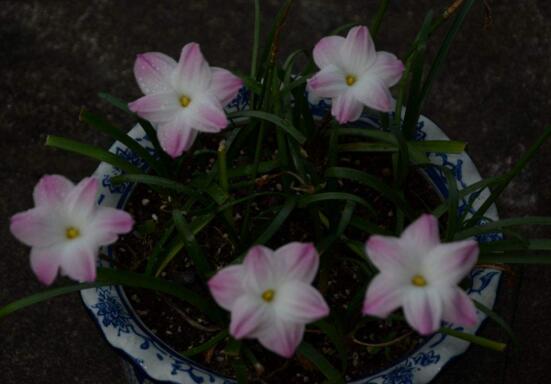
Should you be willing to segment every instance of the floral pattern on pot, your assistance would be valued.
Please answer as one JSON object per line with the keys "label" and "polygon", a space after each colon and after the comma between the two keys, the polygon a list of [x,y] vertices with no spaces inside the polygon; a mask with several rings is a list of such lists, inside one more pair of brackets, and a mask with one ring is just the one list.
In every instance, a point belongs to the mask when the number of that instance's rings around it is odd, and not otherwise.
{"label": "floral pattern on pot", "polygon": [[[181,384],[230,384],[236,381],[221,376],[178,354],[146,327],[132,308],[123,289],[117,285],[81,291],[83,303],[97,323],[107,341],[129,362],[128,371],[131,382],[142,384],[162,383]],[[350,384],[424,384],[430,382],[452,358],[464,352],[469,346],[468,342],[441,334],[436,334],[426,339],[425,343],[411,354],[382,371],[365,378],[357,380]],[[110,182],[112,176],[120,175],[122,171],[102,162],[95,173],[101,183],[98,201],[100,205],[123,208],[134,188],[130,183],[114,185]],[[458,155],[438,153],[432,153],[428,156],[433,163],[449,168],[455,177],[459,190],[480,180],[480,176],[474,164],[466,153]],[[474,284],[467,291],[468,295],[490,308],[494,305],[501,272],[493,269],[474,269],[470,275]],[[429,119],[422,116],[417,125],[416,140],[448,140],[447,136]],[[439,168],[426,169],[426,176],[442,196],[447,196],[448,191],[446,177]],[[109,150],[140,167],[144,167],[143,162],[121,143],[117,142]],[[460,201],[460,211],[472,206],[477,207],[490,195],[487,189],[475,195],[467,196]],[[248,92],[243,88],[227,107],[228,112],[246,109],[248,104]],[[128,133],[147,149],[154,153],[153,147],[139,124]],[[323,99],[310,106],[314,117],[323,117],[331,108],[330,101]],[[379,128],[378,119],[366,111],[355,125],[362,125],[368,128]],[[464,332],[475,333],[486,316],[477,310],[477,323],[470,327],[462,327],[452,324],[446,326]],[[500,233],[482,235],[477,239],[483,243],[500,239]],[[496,220],[498,216],[495,206],[486,213],[489,219]],[[112,254],[109,248],[106,253]]]}

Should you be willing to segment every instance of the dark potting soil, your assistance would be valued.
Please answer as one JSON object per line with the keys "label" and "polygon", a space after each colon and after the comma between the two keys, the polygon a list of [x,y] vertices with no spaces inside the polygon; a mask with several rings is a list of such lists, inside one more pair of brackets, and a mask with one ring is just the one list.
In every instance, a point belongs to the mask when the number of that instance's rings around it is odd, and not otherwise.
{"label": "dark potting soil", "polygon": [[[342,326],[349,331],[344,341],[348,352],[344,362],[334,343],[316,328],[307,329],[304,340],[313,345],[337,368],[346,367],[346,380],[358,379],[387,367],[419,346],[424,340],[400,320],[390,319],[384,320],[361,316],[361,307],[367,284],[359,265],[353,261],[359,257],[346,246],[337,243],[327,251],[334,253],[335,263],[325,278],[324,295],[333,313],[345,314]],[[125,289],[136,312],[151,331],[177,351],[183,353],[206,342],[222,330],[219,325],[211,322],[193,307],[166,295],[138,289]],[[175,196],[161,195],[142,185],[137,185],[126,207],[139,225],[134,233],[123,237],[114,247],[115,265],[135,271],[143,271],[156,243],[165,229],[163,224],[168,222],[174,206],[181,207]],[[322,383],[326,379],[312,363],[298,354],[288,361],[262,348],[255,340],[245,342],[251,368],[250,382],[275,384]],[[217,269],[227,265],[245,250],[239,249],[234,234],[229,234],[224,223],[213,221],[196,236],[203,253]],[[381,229],[392,229],[396,222],[394,205],[379,193],[359,183],[337,181],[332,187],[334,191],[354,193],[369,202],[377,214],[369,216]],[[309,210],[296,209],[266,246],[276,248],[290,241],[315,242],[316,229],[312,227]],[[393,179],[390,154],[353,153],[339,158],[337,165],[362,170],[391,184]],[[208,291],[197,273],[184,248],[159,275],[209,297]],[[420,173],[412,171],[405,184],[406,199],[420,212],[436,207],[441,201],[432,184]],[[190,357],[196,362],[227,377],[234,377],[235,352],[228,348],[228,338],[214,347]],[[282,197],[264,196],[255,200],[251,207],[251,228],[264,228],[277,213],[269,210],[284,203]],[[209,170],[217,155],[211,151],[184,163],[181,174],[188,175]],[[258,174],[253,190],[260,192],[281,190],[285,174],[274,173]],[[307,148],[310,160],[321,169],[328,160],[322,156],[326,148]],[[347,238],[364,243],[370,234],[351,227],[343,233]],[[238,206],[232,211],[236,228],[240,228],[245,216],[245,206]],[[241,152],[233,166],[250,163],[250,156]],[[250,187],[243,187],[243,191],[235,191],[234,196],[251,193]],[[365,208],[356,207],[355,215],[370,214]],[[205,148],[216,148],[215,140],[220,139],[213,136]],[[304,186],[296,186],[297,194],[303,194]],[[264,155],[263,160],[269,160],[277,155]],[[182,176],[182,182],[189,181],[187,176]]]}

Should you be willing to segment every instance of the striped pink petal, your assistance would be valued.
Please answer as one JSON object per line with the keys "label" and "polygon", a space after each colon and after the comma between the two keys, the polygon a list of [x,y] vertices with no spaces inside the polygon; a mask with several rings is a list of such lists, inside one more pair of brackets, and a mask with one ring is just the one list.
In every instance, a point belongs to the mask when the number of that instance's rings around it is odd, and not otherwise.
{"label": "striped pink petal", "polygon": [[319,264],[319,256],[316,249],[312,243],[291,242],[277,249],[274,256],[277,262],[281,267],[280,273],[288,280],[298,280],[310,284],[315,279]]}
{"label": "striped pink petal", "polygon": [[274,302],[274,310],[281,319],[285,321],[300,323],[309,323],[320,319],[327,316],[330,310],[322,295],[314,288],[309,284],[298,281],[291,281],[285,283],[276,290]]}
{"label": "striped pink petal", "polygon": [[389,274],[403,273],[403,272],[408,270],[410,264],[407,250],[403,248],[398,238],[376,235],[372,235],[366,243],[366,253],[368,257],[377,268],[381,271],[387,272]]}
{"label": "striped pink petal", "polygon": [[375,61],[370,69],[369,68],[370,73],[373,72],[373,76],[377,77],[384,83],[386,87],[390,87],[396,84],[400,79],[404,70],[404,66],[402,62],[393,54],[384,51],[376,52],[376,57]]}
{"label": "striped pink petal", "polygon": [[402,298],[405,292],[403,282],[398,281],[390,276],[383,274],[377,274],[369,284],[363,306],[362,314],[385,318],[402,304]]}
{"label": "striped pink petal", "polygon": [[89,177],[82,180],[71,190],[67,196],[65,204],[70,214],[74,216],[78,215],[80,217],[86,216],[92,213],[95,207],[97,207],[97,195],[99,188],[99,181],[94,177]]}
{"label": "striped pink petal", "polygon": [[44,207],[39,207],[18,213],[11,217],[10,222],[10,231],[19,241],[29,246],[38,247],[47,247],[57,242],[65,234],[51,223],[54,219]]}
{"label": "striped pink petal", "polygon": [[427,257],[427,264],[429,267],[430,277],[433,281],[444,282],[451,284],[457,284],[470,272],[476,263],[478,257],[479,249],[478,243],[474,240],[464,240],[464,241],[442,244],[434,248]]}
{"label": "striped pink petal", "polygon": [[341,59],[340,48],[344,45],[345,39],[340,36],[328,36],[323,38],[318,42],[314,48],[313,53],[313,58],[316,65],[321,69],[327,66],[332,65],[338,65]]}
{"label": "striped pink petal", "polygon": [[96,261],[98,250],[95,246],[84,241],[74,240],[76,242],[64,247],[60,265],[62,273],[74,280],[81,282],[93,282],[96,278]]}
{"label": "striped pink petal", "polygon": [[160,144],[167,154],[169,154],[173,159],[179,157],[183,152],[188,150],[193,144],[197,135],[197,131],[191,128],[185,117],[177,116],[171,121],[160,125],[157,133]]}
{"label": "striped pink petal", "polygon": [[216,96],[222,106],[225,106],[237,96],[238,92],[243,85],[242,80],[227,70],[222,68],[212,67],[212,73],[211,90],[212,94]]}
{"label": "striped pink petal", "polygon": [[53,205],[60,203],[75,185],[70,180],[63,176],[59,175],[45,175],[40,179],[33,192],[33,198],[36,206],[45,205]]}
{"label": "striped pink petal", "polygon": [[334,66],[330,65],[321,69],[318,73],[308,80],[308,91],[317,97],[328,98],[332,98],[338,96],[347,90],[346,79],[346,75],[341,70]]}
{"label": "striped pink petal", "polygon": [[261,293],[266,289],[273,289],[276,287],[270,286],[274,279],[274,274],[272,270],[272,263],[273,251],[267,247],[256,245],[250,249],[244,259],[243,265],[246,271],[246,283],[254,292]]}
{"label": "striped pink petal", "polygon": [[128,213],[122,210],[108,207],[100,207],[97,212],[93,220],[93,226],[96,233],[97,241],[99,245],[108,245],[114,243],[117,239],[119,234],[124,234],[128,233],[132,230],[134,223],[132,216]]}
{"label": "striped pink petal", "polygon": [[31,268],[37,277],[39,281],[46,285],[51,285],[56,278],[62,257],[61,250],[56,247],[51,247],[43,248],[33,247],[31,250],[30,260]]}
{"label": "striped pink petal", "polygon": [[227,127],[228,121],[224,110],[219,101],[212,97],[203,97],[197,101],[198,105],[194,106],[194,124],[193,126],[196,130],[206,132],[216,133]]}
{"label": "striped pink petal", "polygon": [[245,295],[238,298],[235,302],[232,308],[230,327],[230,333],[234,338],[239,339],[246,337],[254,337],[257,330],[262,328],[263,324],[267,321],[269,317],[267,312],[265,306],[256,299],[247,295]]}
{"label": "striped pink petal", "polygon": [[473,302],[465,292],[458,288],[449,289],[449,293],[443,293],[443,312],[442,316],[444,320],[458,325],[471,326],[475,325],[477,322],[477,318],[476,309]]}
{"label": "striped pink petal", "polygon": [[347,71],[356,76],[361,75],[365,69],[369,67],[375,60],[376,55],[375,51],[375,47],[367,27],[363,26],[357,26],[350,29],[340,52],[343,58],[342,62]]}
{"label": "striped pink petal", "polygon": [[265,328],[259,336],[259,342],[266,348],[285,358],[291,358],[303,338],[305,328],[303,324],[299,324],[290,322],[285,322],[278,319],[272,323],[270,327]]}
{"label": "striped pink petal", "polygon": [[140,88],[145,95],[168,92],[172,90],[170,83],[171,74],[176,66],[176,61],[170,57],[160,52],[147,52],[137,56],[134,66],[134,74],[137,82]]}
{"label": "striped pink petal", "polygon": [[428,335],[437,331],[440,327],[442,317],[443,305],[439,293],[430,289],[416,288],[408,291],[404,296],[403,308],[406,319],[412,328],[416,330],[423,335]]}
{"label": "striped pink petal", "polygon": [[369,75],[365,75],[355,87],[354,85],[354,93],[356,98],[362,103],[375,110],[385,112],[390,112],[393,108],[393,99],[388,88],[381,80],[371,74]]}
{"label": "striped pink petal", "polygon": [[172,83],[178,92],[185,94],[192,93],[188,96],[194,97],[193,93],[205,90],[209,87],[212,77],[211,70],[207,62],[202,55],[199,44],[193,42],[185,45],[181,52],[180,58],[172,77]]}
{"label": "striped pink petal", "polygon": [[156,124],[164,123],[173,119],[177,113],[181,111],[182,107],[179,101],[179,96],[173,92],[166,92],[164,93],[152,94],[144,96],[133,102],[129,103],[129,109],[137,114],[141,117]]}
{"label": "striped pink petal", "polygon": [[363,110],[363,105],[355,98],[354,93],[350,91],[346,91],[338,95],[333,101],[331,112],[338,122],[342,124],[358,120]]}
{"label": "striped pink petal", "polygon": [[422,254],[427,254],[436,246],[440,243],[438,221],[433,215],[427,214],[423,214],[406,228],[402,234],[401,239],[412,247],[414,247]]}
{"label": "striped pink petal", "polygon": [[208,286],[212,295],[217,303],[223,308],[229,311],[231,311],[238,298],[244,293],[243,286],[243,281],[245,278],[245,272],[242,265],[232,265],[217,272],[208,282]]}

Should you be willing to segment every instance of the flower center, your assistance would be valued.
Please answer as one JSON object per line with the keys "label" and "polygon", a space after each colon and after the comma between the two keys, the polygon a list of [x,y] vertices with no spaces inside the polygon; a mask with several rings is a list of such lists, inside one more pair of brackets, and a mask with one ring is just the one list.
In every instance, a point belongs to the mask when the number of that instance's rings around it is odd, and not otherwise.
{"label": "flower center", "polygon": [[76,238],[80,236],[80,232],[78,228],[72,227],[70,227],[66,229],[66,237],[71,240]]}
{"label": "flower center", "polygon": [[348,86],[352,86],[357,80],[357,78],[353,75],[347,75],[345,79]]}
{"label": "flower center", "polygon": [[187,107],[191,102],[191,98],[185,95],[182,95],[179,100],[182,107]]}
{"label": "flower center", "polygon": [[411,281],[413,285],[419,287],[423,287],[427,285],[427,281],[426,280],[423,276],[419,275],[416,275],[412,277]]}
{"label": "flower center", "polygon": [[275,295],[275,291],[273,289],[269,289],[265,291],[264,291],[261,296],[264,301],[269,302],[273,301]]}

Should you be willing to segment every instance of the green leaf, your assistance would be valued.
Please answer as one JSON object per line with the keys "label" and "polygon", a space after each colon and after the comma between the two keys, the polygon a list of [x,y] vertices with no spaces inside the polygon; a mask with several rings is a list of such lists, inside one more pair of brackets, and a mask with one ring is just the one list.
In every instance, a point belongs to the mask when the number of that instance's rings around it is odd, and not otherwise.
{"label": "green leaf", "polygon": [[353,217],[350,223],[351,226],[362,231],[366,234],[377,234],[387,236],[392,236],[396,234],[383,228],[376,224],[368,221],[362,218],[357,217]]}
{"label": "green leaf", "polygon": [[460,154],[464,152],[466,147],[466,143],[465,142],[450,140],[425,140],[423,141],[416,141],[408,142],[408,146],[419,152],[448,153],[453,154]]}
{"label": "green leaf", "polygon": [[101,91],[98,95],[100,98],[106,101],[117,108],[118,108],[123,111],[130,114],[134,114],[128,107],[128,103],[119,98],[116,97],[108,93],[102,92]]}
{"label": "green leaf", "polygon": [[191,258],[197,270],[203,279],[206,280],[212,270],[212,268],[203,254],[199,245],[196,240],[192,230],[180,211],[174,210],[172,216],[177,229],[180,234],[183,241],[189,257]]}
{"label": "green leaf", "polygon": [[331,177],[350,180],[366,185],[378,192],[385,198],[392,202],[410,218],[414,219],[414,214],[412,209],[404,198],[393,189],[378,178],[367,173],[352,168],[342,167],[331,167],[326,170],[325,176],[331,178]]}
{"label": "green leaf", "polygon": [[186,194],[186,195],[198,197],[201,196],[200,192],[193,188],[187,186],[180,183],[164,177],[150,175],[140,174],[126,174],[124,175],[116,176],[111,179],[112,183],[116,184],[125,182],[140,183],[153,186],[167,189]]}
{"label": "green leaf", "polygon": [[253,45],[251,61],[251,69],[250,74],[251,78],[256,79],[257,75],[257,69],[258,55],[260,40],[260,0],[254,0],[254,26],[253,41]]}
{"label": "green leaf", "polygon": [[162,237],[157,241],[153,250],[151,254],[147,259],[146,272],[147,275],[152,275],[155,269],[155,266],[159,263],[159,258],[164,248],[163,248],[168,240],[172,235],[175,229],[175,225],[171,223],[164,232]]}
{"label": "green leaf", "polygon": [[398,152],[398,147],[394,144],[381,143],[359,142],[354,143],[350,143],[342,144],[337,147],[340,152],[388,152],[394,153]]}
{"label": "green leaf", "polygon": [[248,110],[246,111],[241,111],[228,114],[228,118],[232,119],[239,117],[255,118],[267,121],[281,128],[286,132],[298,142],[302,144],[306,141],[306,137],[292,125],[292,123],[276,115],[262,111],[258,111]]}
{"label": "green leaf", "polygon": [[274,219],[270,223],[264,231],[254,242],[254,244],[266,244],[272,237],[281,227],[292,212],[296,206],[296,200],[297,200],[295,196],[291,196],[286,199],[281,209]]}
{"label": "green leaf", "polygon": [[[474,193],[489,187],[491,187],[501,182],[504,176],[497,176],[481,180],[459,191],[458,192],[458,198],[462,199]],[[449,201],[446,200],[431,212],[433,215],[439,218],[449,209]]]}
{"label": "green leaf", "polygon": [[382,20],[387,12],[390,2],[390,0],[380,0],[377,12],[374,17],[370,25],[370,32],[373,39],[374,40],[375,40],[379,30]]}
{"label": "green leaf", "polygon": [[507,345],[503,343],[494,341],[483,337],[470,334],[458,331],[453,329],[443,327],[437,332],[446,334],[469,342],[480,346],[500,352],[502,352],[506,349]]}
{"label": "green leaf", "polygon": [[346,371],[347,361],[347,354],[346,337],[336,325],[326,320],[320,320],[312,324],[321,330],[329,339],[333,343],[341,361],[341,368],[343,372]]}
{"label": "green leaf", "polygon": [[515,345],[519,345],[517,340],[512,329],[506,321],[500,316],[489,308],[483,304],[476,300],[473,300],[476,307],[478,309],[491,319],[502,328],[505,330]]}
{"label": "green leaf", "polygon": [[501,183],[497,185],[485,202],[479,207],[477,211],[464,226],[467,227],[474,225],[480,220],[501,194],[507,187],[512,180],[521,172],[529,161],[534,157],[541,147],[551,135],[551,126],[545,128],[544,132],[536,142],[530,147],[516,164],[511,171],[507,173]]}
{"label": "green leaf", "polygon": [[125,133],[111,124],[106,120],[87,111],[82,110],[80,114],[80,119],[89,124],[101,132],[108,134],[109,136],[123,144],[140,157],[158,174],[163,175],[167,174],[166,170],[162,164],[153,156],[142,145]]}
{"label": "green leaf", "polygon": [[305,358],[310,361],[324,374],[331,384],[345,384],[345,379],[337,369],[331,365],[331,363],[315,348],[311,345],[303,341],[298,348],[298,353]]}
{"label": "green leaf", "polygon": [[551,225],[551,217],[535,216],[527,216],[525,217],[514,218],[508,219],[504,219],[469,228],[456,233],[455,240],[459,240],[488,233],[498,232],[504,228],[527,225]]}
{"label": "green leaf", "polygon": [[480,254],[478,259],[478,263],[483,264],[551,264],[551,253],[543,254],[536,254],[526,251],[518,252],[512,251],[510,252],[492,252]]}
{"label": "green leaf", "polygon": [[223,341],[228,335],[228,330],[223,330],[216,334],[216,335],[205,342],[197,346],[180,353],[185,357],[191,357],[196,355],[207,351],[215,347],[219,343]]}
{"label": "green leaf", "polygon": [[326,201],[340,200],[343,201],[351,201],[356,203],[368,209],[374,214],[376,212],[371,205],[364,199],[360,197],[353,194],[342,192],[325,192],[323,193],[317,193],[315,194],[302,196],[299,200],[299,207],[305,207],[311,204]]}
{"label": "green leaf", "polygon": [[434,81],[441,72],[452,42],[455,36],[463,25],[467,15],[474,4],[476,0],[466,0],[461,9],[455,18],[438,51],[427,76],[422,89],[419,95],[419,105],[421,106],[424,102],[433,85]]}
{"label": "green leaf", "polygon": [[[244,165],[246,166],[235,167],[237,168],[228,169],[228,177],[231,178],[241,177],[248,176],[252,176],[254,169],[254,165]],[[279,167],[279,162],[276,160],[272,161],[266,161],[258,163],[258,168],[257,172],[260,174],[265,174],[271,172]]]}
{"label": "green leaf", "polygon": [[49,289],[43,291],[26,297],[13,302],[0,308],[0,319],[14,312],[27,307],[62,295],[87,289],[100,287],[110,284],[103,282],[95,282],[93,283],[85,283]]}
{"label": "green leaf", "polygon": [[143,171],[114,154],[106,150],[90,145],[82,143],[77,141],[56,136],[47,136],[46,145],[52,147],[83,155],[91,158],[97,160],[108,163],[121,170],[129,173],[136,174],[143,173]]}

